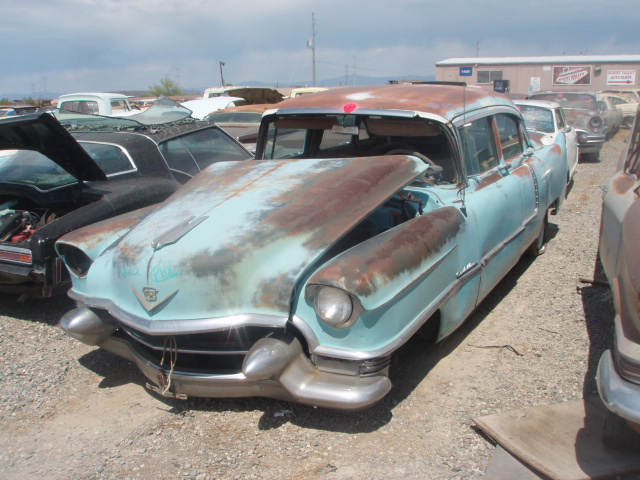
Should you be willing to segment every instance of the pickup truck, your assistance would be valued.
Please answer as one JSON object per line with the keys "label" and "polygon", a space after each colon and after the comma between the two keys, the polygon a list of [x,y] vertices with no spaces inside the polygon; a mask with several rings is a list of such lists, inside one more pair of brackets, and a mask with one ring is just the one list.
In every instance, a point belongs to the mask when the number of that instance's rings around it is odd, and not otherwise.
{"label": "pickup truck", "polygon": [[58,108],[62,110],[105,116],[114,116],[119,117],[133,115],[141,111],[131,106],[127,96],[121,94],[111,93],[76,93],[72,94],[61,95],[58,99]]}

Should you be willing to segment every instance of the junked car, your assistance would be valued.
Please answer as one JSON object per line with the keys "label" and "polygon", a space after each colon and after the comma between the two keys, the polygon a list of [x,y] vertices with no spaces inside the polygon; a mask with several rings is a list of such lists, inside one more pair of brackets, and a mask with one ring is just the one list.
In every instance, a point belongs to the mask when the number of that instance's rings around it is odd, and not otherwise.
{"label": "junked car", "polygon": [[601,110],[597,103],[595,94],[588,92],[539,92],[526,97],[531,100],[540,100],[556,102],[562,106],[567,123],[577,130],[579,153],[582,159],[593,161],[598,160],[600,151],[606,141],[607,125],[612,125],[612,120],[607,121],[603,118]]}
{"label": "junked car", "polygon": [[624,96],[606,92],[601,92],[597,94],[599,100],[607,101],[620,111],[623,117],[621,126],[626,129],[631,129],[635,120],[637,109],[638,111],[639,101],[630,101],[629,98]]}
{"label": "junked car", "polygon": [[615,443],[617,427],[621,418],[640,433],[640,308],[638,300],[640,295],[640,254],[637,248],[638,237],[640,232],[640,125],[636,122],[626,153],[621,159],[618,170],[606,184],[602,212],[600,232],[599,255],[612,292],[615,310],[614,329],[615,334],[613,348],[604,352],[599,362],[596,379],[600,396],[611,413],[607,421],[604,433],[605,443]]}
{"label": "junked car", "polygon": [[[220,160],[247,159],[252,155],[237,142],[213,124],[192,120],[189,110],[182,109],[182,120],[177,120],[175,105],[167,107],[155,106],[146,111],[146,118],[153,125],[147,126],[129,119],[104,118],[65,113],[58,116],[60,121],[50,114],[30,115],[0,121],[0,149],[9,155],[0,158],[0,291],[19,294],[23,299],[29,296],[46,297],[65,292],[70,284],[69,274],[54,250],[55,242],[61,235],[83,226],[160,202],[212,162]],[[65,122],[74,131],[68,132],[59,121]],[[173,120],[164,124],[160,118]]]}
{"label": "junked car", "polygon": [[129,98],[126,95],[114,93],[91,92],[89,93],[77,93],[61,95],[58,99],[57,105],[60,110],[88,114],[106,116],[127,116],[140,113],[140,110],[132,107],[129,102]]}
{"label": "junked car", "polygon": [[61,238],[56,247],[72,274],[73,286],[68,294],[79,303],[60,320],[63,331],[86,344],[98,346],[133,361],[149,380],[148,387],[164,395],[215,397],[265,396],[338,409],[361,409],[381,400],[390,391],[389,364],[393,354],[417,332],[432,331],[437,342],[453,332],[526,252],[542,254],[547,238],[548,214],[560,208],[566,190],[567,162],[563,142],[534,149],[518,109],[507,97],[475,87],[432,85],[390,85],[331,90],[284,101],[264,114],[254,161],[213,164],[142,219],[125,217],[80,229]]}
{"label": "junked car", "polygon": [[559,141],[564,141],[566,146],[568,166],[568,173],[567,184],[572,180],[577,168],[579,155],[577,141],[577,131],[566,122],[563,111],[559,104],[553,102],[530,100],[515,100],[514,103],[518,106],[525,121],[525,125],[531,137],[539,141],[545,145],[549,145]]}
{"label": "junked car", "polygon": [[30,114],[36,112],[38,108],[32,105],[0,105],[0,117],[8,117],[22,115]]}
{"label": "junked car", "polygon": [[204,119],[213,122],[235,138],[251,151],[255,153],[255,148],[258,130],[260,125],[263,113],[268,109],[273,108],[273,104],[253,104],[222,109],[212,113]]}

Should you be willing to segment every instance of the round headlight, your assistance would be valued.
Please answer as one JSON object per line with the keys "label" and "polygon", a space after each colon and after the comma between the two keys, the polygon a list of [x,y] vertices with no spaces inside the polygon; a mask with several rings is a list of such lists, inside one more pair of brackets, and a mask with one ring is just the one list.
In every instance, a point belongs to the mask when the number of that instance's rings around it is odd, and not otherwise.
{"label": "round headlight", "polygon": [[602,125],[602,119],[599,117],[595,117],[594,115],[589,121],[589,123],[593,131],[596,132]]}
{"label": "round headlight", "polygon": [[334,327],[339,327],[344,325],[349,319],[353,311],[353,304],[350,296],[345,291],[331,287],[319,287],[316,292],[314,300],[314,307],[317,313],[325,322]]}

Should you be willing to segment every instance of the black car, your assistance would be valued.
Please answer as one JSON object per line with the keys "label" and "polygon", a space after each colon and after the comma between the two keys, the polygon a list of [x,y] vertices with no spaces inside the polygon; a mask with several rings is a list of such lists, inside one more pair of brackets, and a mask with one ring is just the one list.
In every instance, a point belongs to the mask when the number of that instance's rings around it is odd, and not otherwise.
{"label": "black car", "polygon": [[84,119],[63,114],[55,116],[47,113],[0,119],[0,291],[30,296],[47,297],[66,291],[70,284],[69,275],[54,249],[55,242],[62,235],[78,228],[161,202],[208,165],[218,161],[242,160],[251,158],[250,152],[212,123],[193,120],[188,110],[163,112],[161,107],[154,114],[166,117],[167,123],[144,124],[153,116],[142,114],[140,120],[107,118],[88,116]]}

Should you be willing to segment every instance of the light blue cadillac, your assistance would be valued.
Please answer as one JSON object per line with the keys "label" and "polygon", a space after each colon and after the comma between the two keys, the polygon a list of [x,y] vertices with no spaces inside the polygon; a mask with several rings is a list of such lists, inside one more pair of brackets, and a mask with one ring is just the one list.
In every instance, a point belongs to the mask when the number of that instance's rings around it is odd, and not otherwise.
{"label": "light blue cadillac", "polygon": [[568,164],[562,132],[553,145],[533,147],[518,109],[507,97],[471,86],[418,84],[336,89],[285,101],[263,115],[254,162],[214,163],[162,204],[75,231],[58,240],[57,248],[74,278],[70,295],[79,306],[65,315],[60,324],[69,335],[87,344],[98,346],[134,361],[150,381],[148,386],[162,395],[216,397],[266,396],[329,408],[354,409],[366,407],[382,399],[391,388],[388,369],[392,354],[422,328],[434,333],[435,342],[453,332],[527,251],[535,255],[544,252],[549,213],[557,211],[565,195]]}

